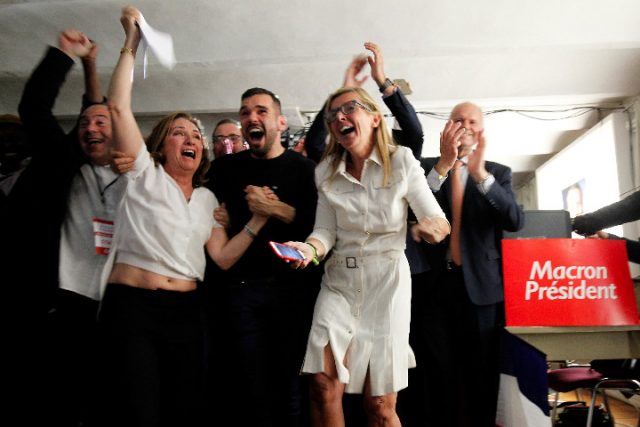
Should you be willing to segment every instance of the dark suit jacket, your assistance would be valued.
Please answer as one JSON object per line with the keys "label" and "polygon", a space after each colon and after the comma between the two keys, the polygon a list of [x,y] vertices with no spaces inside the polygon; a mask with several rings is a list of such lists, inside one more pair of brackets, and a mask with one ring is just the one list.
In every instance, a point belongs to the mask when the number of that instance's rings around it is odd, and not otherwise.
{"label": "dark suit jacket", "polygon": [[[51,47],[26,83],[19,106],[19,112],[34,150],[32,160],[21,175],[7,199],[0,221],[0,259],[2,282],[7,284],[7,288],[16,293],[15,298],[5,298],[14,309],[22,311],[27,309],[45,313],[52,305],[58,278],[58,256],[60,240],[60,228],[66,211],[69,188],[74,175],[86,159],[78,144],[76,127],[66,135],[53,114],[53,106],[67,75],[74,64],[73,60],[57,48]],[[84,101],[83,109],[90,104]]]}
{"label": "dark suit jacket", "polygon": [[619,201],[599,209],[594,212],[578,216],[574,219],[573,228],[577,233],[588,235],[593,234],[598,231],[609,227],[622,224],[640,219],[640,190]]}
{"label": "dark suit jacket", "polygon": [[[495,178],[495,182],[486,195],[481,193],[471,178],[467,180],[463,202],[461,233],[461,251],[465,286],[472,302],[476,305],[494,304],[503,301],[501,250],[502,230],[517,231],[524,226],[524,213],[516,202],[512,189],[512,174],[510,168],[494,162],[486,162],[485,167]],[[439,244],[426,246],[428,260],[431,267],[436,270],[445,268],[449,238]],[[451,223],[451,202],[450,180],[447,179],[434,195]],[[427,175],[437,162],[439,158],[425,158],[420,161]]]}

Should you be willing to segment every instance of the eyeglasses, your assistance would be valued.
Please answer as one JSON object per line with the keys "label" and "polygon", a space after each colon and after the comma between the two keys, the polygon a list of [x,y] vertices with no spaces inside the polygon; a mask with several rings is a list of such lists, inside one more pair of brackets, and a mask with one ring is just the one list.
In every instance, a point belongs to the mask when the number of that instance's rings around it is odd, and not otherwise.
{"label": "eyeglasses", "polygon": [[337,115],[338,111],[342,112],[345,115],[350,115],[359,107],[369,112],[373,112],[373,110],[360,102],[356,100],[351,100],[337,108],[325,112],[324,118],[327,123],[331,123],[336,120]]}
{"label": "eyeglasses", "polygon": [[228,139],[229,140],[233,143],[235,144],[236,143],[243,142],[242,137],[239,135],[214,135],[213,137],[213,141],[216,142],[221,143]]}

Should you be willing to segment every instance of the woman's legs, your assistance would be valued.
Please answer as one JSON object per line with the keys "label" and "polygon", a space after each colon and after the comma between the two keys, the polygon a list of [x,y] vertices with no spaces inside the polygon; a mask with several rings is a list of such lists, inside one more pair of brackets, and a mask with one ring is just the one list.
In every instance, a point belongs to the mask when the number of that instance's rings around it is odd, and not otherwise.
{"label": "woman's legs", "polygon": [[311,417],[312,427],[345,427],[342,399],[345,388],[345,384],[341,383],[338,378],[335,362],[330,346],[326,346],[325,351],[324,359],[325,372],[313,374],[310,383]]}
{"label": "woman's legs", "polygon": [[397,392],[395,392],[380,396],[372,396],[370,384],[368,377],[367,377],[364,394],[364,407],[367,417],[367,421],[368,427],[401,427],[401,423],[396,412]]}

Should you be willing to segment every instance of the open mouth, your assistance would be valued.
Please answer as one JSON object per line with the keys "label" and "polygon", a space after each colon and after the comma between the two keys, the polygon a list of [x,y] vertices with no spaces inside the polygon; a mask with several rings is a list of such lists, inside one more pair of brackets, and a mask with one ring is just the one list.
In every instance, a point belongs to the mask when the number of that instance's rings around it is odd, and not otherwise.
{"label": "open mouth", "polygon": [[346,135],[355,131],[355,128],[352,126],[343,126],[339,131],[341,135]]}
{"label": "open mouth", "polygon": [[181,154],[186,157],[191,157],[189,158],[195,159],[196,155],[195,151],[194,150],[186,149],[188,150],[183,150]]}
{"label": "open mouth", "polygon": [[265,133],[262,129],[258,128],[253,128],[249,129],[249,138],[253,140],[259,140],[263,138],[265,134]]}
{"label": "open mouth", "polygon": [[86,140],[86,143],[90,145],[97,144],[104,142],[100,139],[91,138]]}

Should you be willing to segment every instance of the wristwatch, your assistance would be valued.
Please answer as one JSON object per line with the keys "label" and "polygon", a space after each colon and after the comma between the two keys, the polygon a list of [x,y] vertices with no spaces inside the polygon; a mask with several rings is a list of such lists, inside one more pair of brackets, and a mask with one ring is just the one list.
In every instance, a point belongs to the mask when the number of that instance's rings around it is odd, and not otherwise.
{"label": "wristwatch", "polygon": [[386,89],[394,84],[393,81],[388,78],[386,78],[384,82],[379,88],[380,92],[383,93]]}

